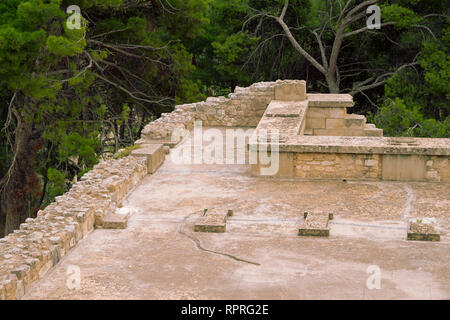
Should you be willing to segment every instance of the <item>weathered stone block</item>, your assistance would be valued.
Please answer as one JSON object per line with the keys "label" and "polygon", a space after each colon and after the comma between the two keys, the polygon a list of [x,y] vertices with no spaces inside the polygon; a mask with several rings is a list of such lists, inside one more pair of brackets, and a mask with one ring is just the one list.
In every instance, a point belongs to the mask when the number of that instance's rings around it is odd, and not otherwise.
{"label": "weathered stone block", "polygon": [[344,107],[342,108],[352,107],[354,104],[352,95],[347,94],[308,94],[307,96],[309,103],[309,107],[324,107],[328,108],[333,107]]}
{"label": "weathered stone block", "polygon": [[306,128],[309,129],[325,129],[326,127],[326,119],[324,118],[307,118],[306,121]]}
{"label": "weathered stone block", "polygon": [[309,106],[306,117],[309,118],[313,118],[340,119],[344,119],[347,115],[346,110],[345,108],[333,107],[327,108],[313,107]]}
{"label": "weathered stone block", "polygon": [[103,229],[124,229],[127,227],[128,219],[128,215],[113,214],[109,214],[104,218],[102,226]]}
{"label": "weathered stone block", "polygon": [[346,127],[346,119],[335,119],[329,118],[331,119],[326,119],[326,129],[342,129]]}
{"label": "weathered stone block", "polygon": [[361,129],[365,128],[366,123],[366,119],[365,116],[356,114],[348,114],[345,120],[345,127],[348,128],[356,128]]}
{"label": "weathered stone block", "polygon": [[310,153],[296,153],[295,156],[296,161],[312,161],[314,158],[314,154]]}
{"label": "weathered stone block", "polygon": [[[257,164],[251,164],[251,174],[254,176],[260,176],[282,178],[292,178],[294,175],[294,153],[280,152],[274,161],[278,162],[274,164],[272,163],[268,165],[263,165],[259,163],[259,159]],[[275,173],[272,173],[272,168],[274,168]],[[279,170],[275,170],[277,166]]]}
{"label": "weathered stone block", "polygon": [[165,157],[164,146],[161,144],[149,144],[147,145],[142,145],[141,148],[132,151],[131,155],[135,157],[146,157],[147,161],[147,173],[151,174],[157,171],[157,169],[161,166],[164,161]]}
{"label": "weathered stone block", "polygon": [[424,241],[440,241],[440,233],[436,230],[434,226],[435,222],[425,218],[422,220],[418,219],[414,221],[410,221],[408,224],[407,233],[407,240]]}
{"label": "weathered stone block", "polygon": [[275,88],[275,100],[286,101],[302,101],[306,100],[306,81],[277,81]]}
{"label": "weathered stone block", "polygon": [[226,230],[226,223],[229,217],[233,215],[233,210],[215,209],[210,210],[206,209],[204,211],[204,215],[197,220],[194,226],[194,232],[203,232],[220,233],[224,233]]}
{"label": "weathered stone block", "polygon": [[372,159],[366,159],[364,165],[364,166],[369,167],[373,167],[378,166],[378,160]]}
{"label": "weathered stone block", "polygon": [[331,216],[330,213],[322,213],[315,212],[317,213],[305,213],[305,220],[303,224],[299,229],[298,236],[313,236],[328,237],[330,230],[328,226],[328,223]]}
{"label": "weathered stone block", "polygon": [[389,155],[385,154],[382,158],[382,176],[383,180],[404,181],[426,181],[426,165],[424,156],[420,155]]}
{"label": "weathered stone block", "polygon": [[296,118],[297,117],[304,116],[307,110],[308,106],[306,101],[279,101],[273,100],[269,105],[265,113],[265,116],[270,117],[292,117]]}
{"label": "weathered stone block", "polygon": [[364,136],[371,137],[383,137],[383,130],[381,129],[376,128],[372,129],[364,129],[363,134]]}
{"label": "weathered stone block", "polygon": [[352,129],[314,129],[314,135],[319,136],[363,136],[364,134],[364,130]]}

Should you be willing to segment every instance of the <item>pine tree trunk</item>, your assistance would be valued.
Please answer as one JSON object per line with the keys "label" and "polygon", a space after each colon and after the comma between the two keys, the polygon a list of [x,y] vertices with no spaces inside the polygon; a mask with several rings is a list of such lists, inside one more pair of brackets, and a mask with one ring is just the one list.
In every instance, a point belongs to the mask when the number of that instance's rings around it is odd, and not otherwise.
{"label": "pine tree trunk", "polygon": [[28,122],[19,121],[15,137],[14,159],[12,165],[13,166],[8,175],[2,183],[2,187],[0,207],[1,216],[3,216],[4,226],[0,237],[8,234],[19,228],[20,224],[24,222],[27,217],[35,217],[39,207],[40,198],[41,192],[40,185],[35,166],[35,160],[37,152],[42,145],[42,140],[40,136],[37,132],[33,132],[33,124]]}

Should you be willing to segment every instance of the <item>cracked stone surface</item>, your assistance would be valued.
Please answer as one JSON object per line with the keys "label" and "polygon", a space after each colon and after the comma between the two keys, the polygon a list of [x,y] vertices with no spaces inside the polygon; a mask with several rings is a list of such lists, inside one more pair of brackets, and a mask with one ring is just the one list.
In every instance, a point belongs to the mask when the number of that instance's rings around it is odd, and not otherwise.
{"label": "cracked stone surface", "polygon": [[[72,250],[25,295],[25,299],[450,299],[450,267],[446,258],[450,250],[450,201],[448,196],[449,184],[438,183],[308,181],[251,177],[248,165],[175,165],[168,154],[165,164],[153,175],[147,176],[122,204],[130,213],[127,230],[94,230]],[[191,231],[204,208],[232,207],[234,215],[228,219],[226,233],[217,234],[203,233],[195,235],[205,248],[259,263],[254,265],[198,249],[192,241],[178,231],[182,224]],[[441,229],[441,242],[410,242],[406,240],[407,223],[411,217],[424,217],[428,215],[436,219]],[[333,212],[335,219],[329,222],[331,232],[328,238],[297,237],[298,227],[304,222],[304,211]],[[381,290],[367,290],[366,283],[368,278],[367,267],[377,264],[381,270]],[[68,277],[67,271],[70,266],[79,266],[81,279],[79,290],[70,290],[67,286]]]}

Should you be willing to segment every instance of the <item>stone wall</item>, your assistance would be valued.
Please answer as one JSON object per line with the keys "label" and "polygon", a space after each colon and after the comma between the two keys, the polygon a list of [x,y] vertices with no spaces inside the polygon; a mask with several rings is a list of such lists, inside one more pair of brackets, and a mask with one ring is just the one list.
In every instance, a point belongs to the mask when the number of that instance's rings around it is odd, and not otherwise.
{"label": "stone wall", "polygon": [[308,111],[306,115],[306,127],[305,134],[321,136],[370,136],[379,137],[383,136],[383,130],[377,128],[372,124],[367,124],[365,116],[361,115],[347,113],[347,108],[352,108],[354,104],[352,96],[345,94],[308,94]]}
{"label": "stone wall", "polygon": [[101,228],[105,217],[109,214],[114,213],[128,193],[138,184],[147,173],[146,157],[135,158],[131,156],[115,160],[108,160],[97,165],[80,179],[70,190],[62,196],[56,198],[56,201],[40,211],[35,219],[29,218],[16,230],[4,238],[0,239],[0,300],[7,299],[20,299],[30,288],[33,283],[44,276],[47,271],[61,260],[79,241],[85,237],[95,228]]}
{"label": "stone wall", "polygon": [[[142,133],[142,139],[135,143],[145,146],[133,151],[132,156],[100,163],[84,176],[64,195],[56,198],[55,202],[39,212],[36,219],[29,218],[15,231],[0,241],[0,299],[19,299],[30,289],[31,285],[39,279],[94,228],[108,228],[110,219],[127,195],[147,174],[155,172],[164,160],[164,149],[161,144],[177,144],[170,140],[175,128],[193,129],[194,121],[201,120],[204,126],[257,127],[250,141],[250,152],[257,152],[259,146],[267,143],[267,139],[259,139],[258,135],[261,130],[277,129],[279,133],[280,169],[277,177],[316,179],[333,179],[392,180],[450,182],[450,139],[414,139],[382,138],[382,131],[367,123],[363,116],[347,115],[347,108],[353,105],[353,97],[346,95],[307,94],[305,81],[286,80],[282,81],[257,83],[247,88],[238,88],[227,97],[209,98],[203,102],[177,106],[173,112],[165,114],[160,118],[146,126]],[[258,163],[251,166],[252,174],[258,176],[262,166]]]}
{"label": "stone wall", "polygon": [[443,181],[450,182],[450,157],[442,156],[431,156],[426,158],[426,176],[427,180],[432,181],[438,182]]}
{"label": "stone wall", "polygon": [[148,124],[142,131],[142,139],[136,143],[160,143],[169,144],[174,128],[193,129],[194,121],[201,120],[203,126],[250,127],[257,127],[267,107],[271,101],[308,101],[309,109],[306,115],[306,130],[304,134],[330,136],[383,136],[383,130],[375,128],[373,124],[367,124],[364,115],[347,114],[347,109],[354,105],[352,96],[344,94],[306,94],[306,82],[301,80],[279,80],[275,82],[264,82],[256,83],[247,88],[236,87],[235,92],[230,94],[226,97],[211,97],[201,102],[176,106],[174,111],[170,113],[163,113],[160,118]]}
{"label": "stone wall", "polygon": [[262,164],[261,157],[271,147],[266,136],[268,131],[274,130],[278,131],[279,170],[271,176],[277,178],[384,180],[406,181],[450,182],[450,165],[448,159],[450,155],[450,139],[390,138],[383,137],[383,131],[368,123],[363,115],[347,114],[347,109],[354,105],[352,96],[345,94],[306,94],[306,84],[303,80],[292,83],[283,83],[275,87],[275,100],[271,101],[250,140],[249,147],[253,159],[259,159],[251,164],[251,173],[255,176],[263,175],[263,169],[272,168],[272,164]]}
{"label": "stone wall", "polygon": [[275,87],[299,81],[278,81],[276,82],[264,82],[256,83],[246,88],[236,87],[235,92],[228,95],[228,98],[224,97],[210,97],[205,101],[196,103],[180,105],[176,106],[174,111],[170,113],[163,113],[161,117],[147,125],[142,132],[142,139],[139,143],[151,142],[155,141],[164,143],[170,140],[172,133],[175,128],[181,128],[189,130],[193,128],[194,121],[201,120],[203,126],[251,127],[257,126],[268,105],[275,97]]}
{"label": "stone wall", "polygon": [[[293,153],[294,177],[305,179],[342,179],[365,180],[388,180],[411,181],[446,182],[450,182],[450,156],[404,155],[372,154],[329,153]],[[391,161],[395,161],[394,167]]]}
{"label": "stone wall", "polygon": [[376,180],[381,179],[382,175],[381,164],[381,155],[374,154],[347,154],[325,153],[294,153],[294,167],[295,165],[294,175],[296,178],[315,179],[335,179]]}

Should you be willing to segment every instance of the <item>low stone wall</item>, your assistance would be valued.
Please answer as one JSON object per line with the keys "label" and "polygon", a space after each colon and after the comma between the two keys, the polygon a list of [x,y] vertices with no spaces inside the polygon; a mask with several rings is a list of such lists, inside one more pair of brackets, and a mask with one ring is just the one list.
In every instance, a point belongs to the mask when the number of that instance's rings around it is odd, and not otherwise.
{"label": "low stone wall", "polygon": [[[249,147],[251,158],[255,160],[251,167],[251,173],[255,176],[265,175],[262,172],[270,172],[272,177],[279,178],[331,179],[384,180],[407,181],[450,182],[450,139],[388,138],[383,138],[383,131],[368,123],[363,115],[347,114],[347,109],[354,105],[352,96],[344,94],[306,94],[306,84],[303,80],[293,83],[275,87],[275,100],[271,101],[250,140]],[[271,155],[270,159],[278,159],[278,164],[273,167],[273,163],[266,164],[266,151],[273,147],[277,149],[278,157]],[[267,139],[269,130],[278,132],[278,140],[275,145]],[[272,168],[278,168],[277,172],[272,174]]]}
{"label": "low stone wall", "polygon": [[80,179],[70,190],[62,196],[56,198],[56,201],[40,211],[35,219],[30,218],[20,225],[20,229],[15,231],[4,238],[0,239],[0,300],[7,299],[20,299],[30,288],[32,284],[44,276],[47,271],[56,264],[82,239],[95,227],[101,228],[103,220],[108,214],[113,213],[127,195],[142,179],[147,173],[146,157],[135,158],[130,156],[116,160],[108,160],[97,165]]}
{"label": "low stone wall", "polygon": [[328,153],[293,153],[293,177],[308,179],[341,179],[364,180],[383,180],[406,181],[449,182],[450,182],[450,156],[432,156],[409,154],[411,155],[373,154]]}
{"label": "low stone wall", "polygon": [[[279,173],[273,177],[313,179],[343,179],[366,180],[413,181],[436,182],[450,182],[450,139],[416,138],[337,137],[327,136],[304,136],[298,135],[287,139],[279,144]],[[253,164],[252,169],[252,174],[258,177],[261,168],[268,167],[268,165]],[[253,139],[250,144],[250,150],[258,150],[263,143]],[[271,148],[269,144],[261,150]]]}
{"label": "low stone wall", "polygon": [[293,159],[294,173],[294,177],[298,178],[319,179],[356,179],[368,180],[375,179],[377,180],[382,178],[381,161],[381,156],[376,154],[339,154],[333,153],[329,154],[325,153],[295,153]]}
{"label": "low stone wall", "polygon": [[275,99],[275,88],[297,83],[302,81],[290,80],[285,81],[269,82],[264,82],[256,83],[246,88],[236,87],[235,92],[228,95],[228,98],[222,97],[210,97],[206,101],[190,104],[178,105],[173,112],[162,114],[161,117],[147,125],[142,132],[142,139],[136,143],[160,142],[163,143],[169,142],[172,134],[175,128],[181,128],[189,130],[193,129],[194,121],[201,120],[203,126],[251,127],[256,127],[270,102]]}
{"label": "low stone wall", "polygon": [[321,136],[364,136],[383,137],[383,130],[377,128],[372,124],[367,124],[366,116],[347,113],[347,109],[354,106],[353,97],[347,94],[307,94],[308,106],[308,110],[306,116],[306,127],[305,134]]}

